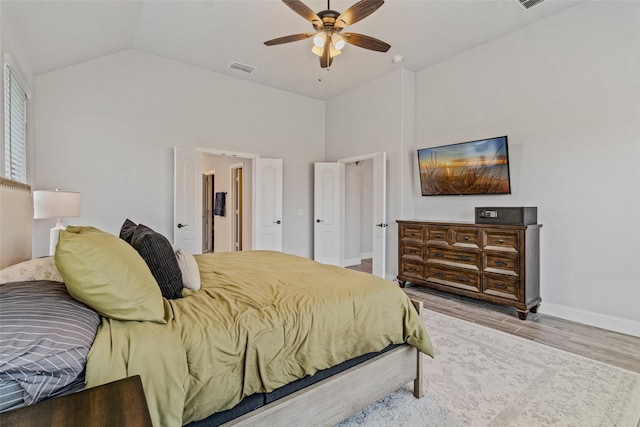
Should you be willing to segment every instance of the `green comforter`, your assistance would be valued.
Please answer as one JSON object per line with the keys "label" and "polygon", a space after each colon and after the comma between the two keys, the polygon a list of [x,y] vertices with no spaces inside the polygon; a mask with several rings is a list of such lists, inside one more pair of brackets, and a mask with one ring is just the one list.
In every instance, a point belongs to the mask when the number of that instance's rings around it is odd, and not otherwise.
{"label": "green comforter", "polygon": [[391,343],[409,343],[427,355],[432,355],[431,343],[420,318],[403,291],[393,283],[367,274],[320,264],[305,258],[270,251],[249,251],[210,254],[197,256],[203,287],[198,291],[183,290],[184,298],[165,302],[166,324],[115,320],[104,318],[88,357],[86,383],[90,387],[137,374],[141,376],[154,426],[177,426],[235,406],[245,396],[258,392],[268,392],[287,383],[365,353],[379,351]]}

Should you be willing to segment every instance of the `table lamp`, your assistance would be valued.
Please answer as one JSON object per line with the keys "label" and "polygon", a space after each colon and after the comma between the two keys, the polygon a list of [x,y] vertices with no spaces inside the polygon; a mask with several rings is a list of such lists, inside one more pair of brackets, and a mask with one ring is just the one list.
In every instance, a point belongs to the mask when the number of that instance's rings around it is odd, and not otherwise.
{"label": "table lamp", "polygon": [[39,190],[33,192],[34,206],[34,219],[57,218],[57,223],[50,231],[50,255],[54,255],[59,236],[59,231],[66,228],[62,223],[61,217],[76,217],[80,215],[80,193],[64,191],[57,189],[55,191]]}

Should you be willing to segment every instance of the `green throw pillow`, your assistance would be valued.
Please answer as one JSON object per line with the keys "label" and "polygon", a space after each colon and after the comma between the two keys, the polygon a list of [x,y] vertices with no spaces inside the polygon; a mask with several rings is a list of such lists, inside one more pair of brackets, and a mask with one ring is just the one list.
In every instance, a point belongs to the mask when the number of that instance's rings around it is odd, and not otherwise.
{"label": "green throw pillow", "polygon": [[87,305],[106,317],[121,320],[152,321],[166,323],[164,316],[164,302],[158,285],[145,262],[137,252],[128,243],[116,236],[91,227],[68,226],[66,230],[61,230],[55,254],[56,266],[64,280],[67,290],[71,296]]}

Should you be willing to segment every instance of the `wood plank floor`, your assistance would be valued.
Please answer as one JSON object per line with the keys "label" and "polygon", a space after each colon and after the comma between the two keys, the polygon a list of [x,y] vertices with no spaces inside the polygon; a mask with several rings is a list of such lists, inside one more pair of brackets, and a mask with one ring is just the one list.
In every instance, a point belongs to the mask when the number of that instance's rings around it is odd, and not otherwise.
{"label": "wood plank floor", "polygon": [[[640,373],[640,338],[622,334],[538,313],[530,313],[526,321],[521,321],[513,308],[434,290],[408,283],[404,290],[409,296],[423,301],[425,308],[444,314],[472,322],[553,347],[638,373]],[[347,267],[358,271],[371,272],[371,260],[363,260],[362,265]]]}

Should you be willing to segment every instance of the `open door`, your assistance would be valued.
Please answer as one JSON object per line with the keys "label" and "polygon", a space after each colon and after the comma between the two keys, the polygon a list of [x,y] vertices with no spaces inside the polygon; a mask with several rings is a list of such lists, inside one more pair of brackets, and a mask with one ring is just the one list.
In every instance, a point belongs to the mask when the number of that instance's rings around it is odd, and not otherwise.
{"label": "open door", "polygon": [[174,147],[174,207],[173,230],[173,244],[193,254],[202,254],[202,154],[194,150]]}
{"label": "open door", "polygon": [[373,158],[373,245],[372,274],[380,277],[385,278],[386,274],[386,231],[387,227],[386,218],[386,152],[376,153]]}
{"label": "open door", "polygon": [[386,221],[386,152],[381,152],[343,159],[336,163],[315,163],[314,202],[315,221],[314,226],[314,259],[323,263],[341,265],[343,261],[345,246],[343,230],[345,226],[345,164],[373,159],[373,215],[372,274],[386,279],[386,232],[388,225]]}
{"label": "open door", "polygon": [[314,260],[326,264],[341,265],[343,256],[343,241],[342,230],[344,213],[345,173],[345,165],[341,163],[329,163],[319,162],[314,164]]}
{"label": "open door", "polygon": [[254,202],[254,211],[253,250],[267,250],[282,251],[282,222],[283,188],[282,159],[254,158],[253,162]]}

